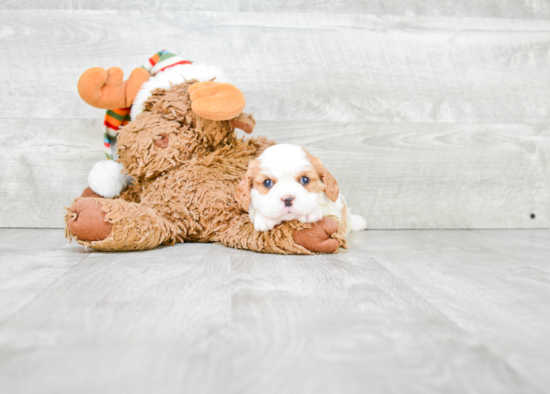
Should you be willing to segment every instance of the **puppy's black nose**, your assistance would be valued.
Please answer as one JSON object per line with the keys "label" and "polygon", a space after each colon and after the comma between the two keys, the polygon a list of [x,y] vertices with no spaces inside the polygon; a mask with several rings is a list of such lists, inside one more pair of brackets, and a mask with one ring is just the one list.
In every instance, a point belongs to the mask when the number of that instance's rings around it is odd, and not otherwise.
{"label": "puppy's black nose", "polygon": [[286,207],[290,207],[292,206],[292,202],[294,199],[294,197],[292,196],[286,196],[281,199]]}

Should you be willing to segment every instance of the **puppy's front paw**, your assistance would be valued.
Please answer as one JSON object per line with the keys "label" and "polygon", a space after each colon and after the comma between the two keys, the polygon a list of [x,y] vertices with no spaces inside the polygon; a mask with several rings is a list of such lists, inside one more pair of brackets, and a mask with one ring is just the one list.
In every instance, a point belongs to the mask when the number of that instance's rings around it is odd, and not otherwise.
{"label": "puppy's front paw", "polygon": [[256,219],[254,223],[254,229],[261,232],[270,230],[273,227],[269,227],[269,226],[263,219],[257,218]]}
{"label": "puppy's front paw", "polygon": [[258,214],[257,213],[253,221],[255,230],[258,231],[267,231],[272,229],[277,225],[281,223],[281,221],[276,219],[272,219]]}
{"label": "puppy's front paw", "polygon": [[253,224],[254,222],[254,227],[256,231],[267,231],[273,229],[278,222],[274,221],[270,219],[257,214],[254,219]]}
{"label": "puppy's front paw", "polygon": [[303,221],[301,220],[302,222],[307,223],[313,223],[317,222],[323,218],[323,212],[321,208],[322,207],[317,207],[317,208],[305,216]]}

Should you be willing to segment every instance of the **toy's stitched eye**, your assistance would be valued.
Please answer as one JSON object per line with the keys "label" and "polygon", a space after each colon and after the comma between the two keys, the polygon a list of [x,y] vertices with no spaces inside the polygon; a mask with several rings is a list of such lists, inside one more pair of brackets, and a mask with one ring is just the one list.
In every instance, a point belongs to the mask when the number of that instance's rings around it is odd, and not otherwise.
{"label": "toy's stitched eye", "polygon": [[306,185],[310,182],[310,179],[308,177],[304,176],[303,175],[300,179],[300,183],[305,186]]}
{"label": "toy's stitched eye", "polygon": [[267,180],[264,180],[263,185],[267,188],[271,188],[273,186],[273,182],[269,179],[265,179]]}

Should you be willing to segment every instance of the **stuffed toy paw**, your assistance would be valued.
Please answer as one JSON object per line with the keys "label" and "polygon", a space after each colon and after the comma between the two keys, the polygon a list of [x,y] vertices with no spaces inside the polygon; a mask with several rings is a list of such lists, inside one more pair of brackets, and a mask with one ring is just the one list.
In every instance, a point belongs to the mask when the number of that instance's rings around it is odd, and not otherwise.
{"label": "stuffed toy paw", "polygon": [[325,217],[317,222],[311,224],[310,228],[294,230],[293,235],[295,242],[310,251],[316,253],[333,253],[337,251],[340,246],[347,248],[347,245],[341,241],[342,234],[339,234],[339,224],[333,219],[329,217]]}

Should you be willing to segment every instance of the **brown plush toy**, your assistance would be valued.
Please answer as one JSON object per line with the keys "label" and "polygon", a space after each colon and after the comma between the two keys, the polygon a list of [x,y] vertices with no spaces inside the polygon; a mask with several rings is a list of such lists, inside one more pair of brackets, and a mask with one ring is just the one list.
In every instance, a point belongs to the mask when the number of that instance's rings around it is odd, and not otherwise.
{"label": "brown plush toy", "polygon": [[256,231],[247,213],[236,200],[235,189],[247,171],[248,164],[274,143],[264,138],[238,139],[235,132],[235,126],[251,133],[255,123],[252,116],[242,113],[245,103],[243,93],[232,84],[209,81],[199,83],[198,79],[212,79],[199,72],[196,79],[188,77],[188,62],[167,68],[146,79],[142,71],[134,71],[128,81],[122,82],[122,72],[94,68],[84,73],[79,82],[79,92],[84,101],[96,107],[111,109],[132,105],[132,120],[118,131],[117,151],[124,172],[133,178],[133,182],[115,198],[104,198],[95,190],[88,189],[72,203],[66,214],[66,238],[98,250],[115,251],[151,249],[159,245],[186,241],[201,242],[217,242],[231,247],[270,253],[292,254],[333,253],[345,245],[344,232],[333,218],[324,218],[315,224],[305,224],[295,221],[285,222],[268,231],[262,232]]}

